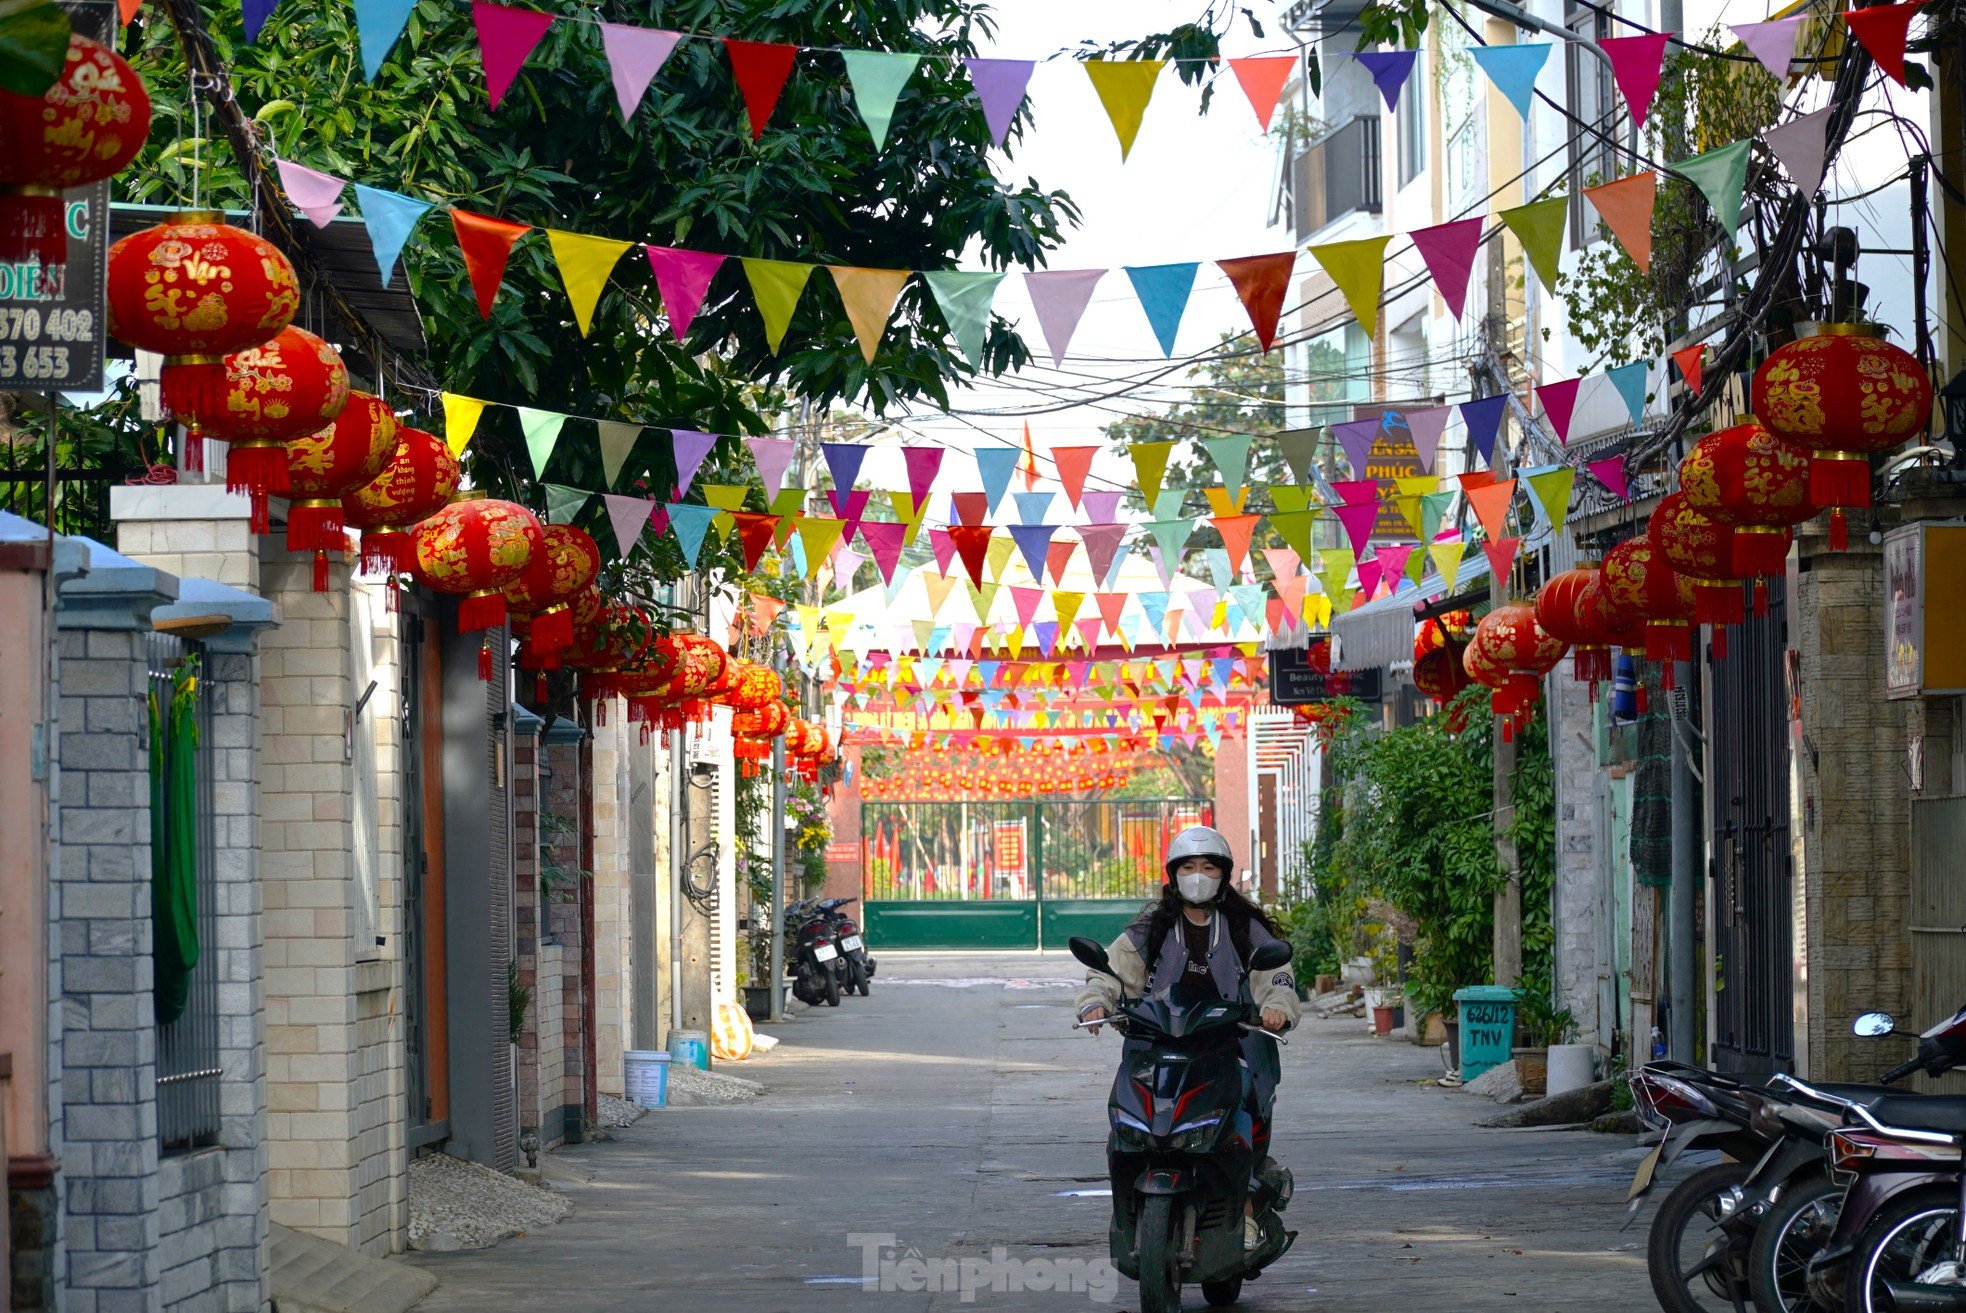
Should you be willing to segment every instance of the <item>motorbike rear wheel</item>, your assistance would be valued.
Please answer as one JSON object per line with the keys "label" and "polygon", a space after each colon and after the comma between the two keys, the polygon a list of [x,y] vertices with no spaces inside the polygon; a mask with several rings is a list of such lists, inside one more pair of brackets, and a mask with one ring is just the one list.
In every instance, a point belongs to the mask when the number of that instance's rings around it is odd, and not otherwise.
{"label": "motorbike rear wheel", "polygon": [[845,989],[846,994],[866,993],[864,972],[858,960],[850,956],[847,959]]}
{"label": "motorbike rear wheel", "polygon": [[1670,1192],[1653,1219],[1648,1244],[1648,1271],[1656,1298],[1666,1313],[1714,1313],[1746,1307],[1751,1298],[1746,1271],[1747,1245],[1720,1228],[1721,1200],[1744,1183],[1752,1167],[1744,1163],[1722,1163],[1694,1172]]}
{"label": "motorbike rear wheel", "polygon": [[823,973],[824,985],[824,999],[826,1004],[831,1007],[839,1007],[841,998],[840,984],[837,974],[829,970]]}
{"label": "motorbike rear wheel", "polygon": [[1141,1313],[1179,1313],[1181,1304],[1179,1271],[1174,1247],[1177,1223],[1173,1196],[1151,1195],[1145,1199],[1138,1218],[1136,1232]]}
{"label": "motorbike rear wheel", "polygon": [[1880,1208],[1866,1226],[1845,1267],[1844,1292],[1846,1313],[1883,1313],[1895,1304],[1883,1287],[1886,1279],[1910,1285],[1922,1274],[1948,1260],[1959,1207],[1958,1187],[1936,1185],[1903,1191]]}
{"label": "motorbike rear wheel", "polygon": [[1239,1300],[1244,1278],[1238,1277],[1202,1282],[1202,1289],[1206,1302],[1211,1306],[1220,1307],[1235,1304]]}
{"label": "motorbike rear wheel", "polygon": [[1757,1227],[1749,1256],[1750,1285],[1757,1313],[1836,1313],[1836,1309],[1814,1300],[1807,1288],[1807,1267],[1810,1259],[1832,1238],[1844,1189],[1819,1172],[1791,1183]]}

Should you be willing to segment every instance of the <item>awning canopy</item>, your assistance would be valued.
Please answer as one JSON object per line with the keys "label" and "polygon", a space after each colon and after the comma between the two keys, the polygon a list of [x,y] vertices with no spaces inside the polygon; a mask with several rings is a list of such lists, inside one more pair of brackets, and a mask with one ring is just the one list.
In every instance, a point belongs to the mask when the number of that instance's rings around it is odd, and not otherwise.
{"label": "awning canopy", "polygon": [[[1411,658],[1417,607],[1447,592],[1445,581],[1436,572],[1425,575],[1419,584],[1406,580],[1396,592],[1333,618],[1331,628],[1333,639],[1332,669],[1340,671],[1356,671],[1386,667]],[[1487,582],[1491,571],[1485,553],[1465,558],[1455,581],[1457,592]]]}

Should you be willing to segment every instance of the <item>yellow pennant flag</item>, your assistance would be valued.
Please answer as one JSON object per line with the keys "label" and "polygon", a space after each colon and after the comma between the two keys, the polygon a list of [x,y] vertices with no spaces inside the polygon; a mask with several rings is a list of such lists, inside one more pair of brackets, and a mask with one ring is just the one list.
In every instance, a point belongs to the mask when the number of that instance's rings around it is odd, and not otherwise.
{"label": "yellow pennant flag", "polygon": [[1313,631],[1329,629],[1333,608],[1331,598],[1323,594],[1314,594],[1306,592],[1301,618],[1306,628]]}
{"label": "yellow pennant flag", "polygon": [[1202,489],[1207,499],[1213,515],[1225,517],[1241,514],[1250,490],[1245,486],[1236,490],[1232,499],[1230,490],[1224,487],[1209,486]]}
{"label": "yellow pennant flag", "polygon": [[1130,443],[1129,451],[1135,466],[1137,482],[1143,493],[1148,507],[1153,507],[1158,499],[1166,466],[1174,443],[1170,440]]}
{"label": "yellow pennant flag", "polygon": [[800,297],[814,267],[810,264],[743,257],[741,263],[765,325],[768,344],[774,355],[779,351]]}
{"label": "yellow pennant flag", "polygon": [[706,503],[720,512],[712,521],[721,541],[727,541],[729,534],[736,524],[732,512],[742,510],[748,489],[744,486],[726,485],[699,485],[703,488]]}
{"label": "yellow pennant flag", "polygon": [[1227,616],[1228,599],[1218,597],[1213,609],[1209,625],[1210,630],[1221,629],[1226,625]]}
{"label": "yellow pennant flag", "polygon": [[441,398],[445,417],[446,443],[453,457],[460,457],[472,438],[487,402],[457,394],[443,393]]}
{"label": "yellow pennant flag", "polygon": [[827,559],[838,542],[844,527],[844,522],[830,517],[802,516],[797,518],[795,526],[800,538],[806,560],[806,577],[811,578],[819,565]]}
{"label": "yellow pennant flag", "polygon": [[992,535],[986,550],[986,577],[1000,582],[1005,567],[1016,548],[1014,540],[1008,535],[998,533]]}
{"label": "yellow pennant flag", "polygon": [[594,309],[616,263],[632,243],[548,228],[547,237],[583,337],[589,334]]}
{"label": "yellow pennant flag", "polygon": [[933,619],[940,611],[953,589],[956,579],[952,577],[924,571],[921,576],[927,593],[930,606],[930,618]]}
{"label": "yellow pennant flag", "polygon": [[[1397,490],[1396,504],[1400,512],[1410,525],[1416,538],[1424,538],[1424,514],[1422,497],[1437,491],[1439,482],[1438,475],[1396,478],[1395,482]],[[1424,560],[1416,554],[1413,559]]]}
{"label": "yellow pennant flag", "polygon": [[1081,591],[1054,591],[1051,595],[1057,623],[1061,630],[1068,630],[1074,622],[1085,599],[1085,594]]}
{"label": "yellow pennant flag", "polygon": [[1166,60],[1111,61],[1095,59],[1083,61],[1083,65],[1119,139],[1123,160],[1127,157],[1139,130],[1157,79]]}
{"label": "yellow pennant flag", "polygon": [[1455,591],[1458,574],[1466,546],[1465,541],[1450,541],[1429,544],[1428,555],[1442,579],[1445,591],[1451,594]]}
{"label": "yellow pennant flag", "polygon": [[872,363],[897,298],[911,271],[833,266],[827,266],[836,286],[867,363]]}
{"label": "yellow pennant flag", "polygon": [[1384,274],[1384,251],[1391,235],[1373,237],[1311,246],[1307,249],[1341,291],[1364,333],[1369,337],[1375,332]]}

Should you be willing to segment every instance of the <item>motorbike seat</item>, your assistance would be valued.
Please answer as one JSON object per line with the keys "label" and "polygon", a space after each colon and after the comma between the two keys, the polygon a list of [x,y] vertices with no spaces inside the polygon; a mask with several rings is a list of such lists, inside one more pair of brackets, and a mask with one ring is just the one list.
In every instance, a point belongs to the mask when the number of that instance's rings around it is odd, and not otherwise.
{"label": "motorbike seat", "polygon": [[1847,1099],[1869,1107],[1873,1106],[1878,1100],[1893,1097],[1893,1092],[1887,1087],[1875,1084],[1818,1082],[1810,1082],[1812,1087],[1839,1098]]}
{"label": "motorbike seat", "polygon": [[1870,1104],[1872,1114],[1887,1126],[1898,1126],[1914,1129],[1966,1134],[1966,1096],[1903,1094],[1887,1095]]}

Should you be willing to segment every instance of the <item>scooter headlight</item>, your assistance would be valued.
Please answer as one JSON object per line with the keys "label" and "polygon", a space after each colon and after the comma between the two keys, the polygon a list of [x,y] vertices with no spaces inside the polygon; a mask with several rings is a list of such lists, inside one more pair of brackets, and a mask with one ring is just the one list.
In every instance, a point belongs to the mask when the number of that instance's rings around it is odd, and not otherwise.
{"label": "scooter headlight", "polygon": [[1170,1150],[1177,1152],[1204,1152],[1212,1150],[1219,1136],[1224,1117],[1218,1113],[1211,1116],[1187,1121],[1176,1127],[1168,1142]]}
{"label": "scooter headlight", "polygon": [[1121,1150],[1143,1151],[1151,1147],[1152,1137],[1150,1128],[1122,1113],[1115,1116],[1113,1131],[1116,1144]]}

